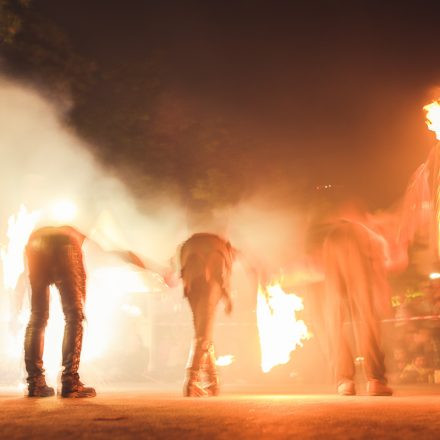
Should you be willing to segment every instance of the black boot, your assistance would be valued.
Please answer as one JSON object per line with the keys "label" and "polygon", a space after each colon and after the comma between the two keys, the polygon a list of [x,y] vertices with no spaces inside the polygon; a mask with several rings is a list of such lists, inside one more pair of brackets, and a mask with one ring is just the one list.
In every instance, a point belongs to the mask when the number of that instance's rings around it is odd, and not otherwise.
{"label": "black boot", "polygon": [[91,387],[86,387],[79,379],[79,374],[69,375],[70,376],[64,375],[62,378],[62,387],[61,396],[65,398],[80,398],[95,397],[96,393],[95,389]]}
{"label": "black boot", "polygon": [[28,397],[49,397],[54,396],[54,388],[47,386],[44,375],[42,375],[32,378],[28,378]]}

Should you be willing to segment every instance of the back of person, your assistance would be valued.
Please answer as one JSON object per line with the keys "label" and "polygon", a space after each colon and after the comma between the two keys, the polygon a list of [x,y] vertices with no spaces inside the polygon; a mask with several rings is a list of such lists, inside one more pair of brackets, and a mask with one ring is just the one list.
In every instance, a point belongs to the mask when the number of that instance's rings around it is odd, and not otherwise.
{"label": "back of person", "polygon": [[228,296],[229,281],[232,263],[232,248],[230,243],[216,235],[208,233],[197,233],[190,237],[183,245],[180,252],[181,274],[184,284],[184,290],[185,296],[187,296],[194,281],[201,278],[208,283],[212,281],[217,281]]}
{"label": "back of person", "polygon": [[85,236],[71,226],[61,226],[59,227],[45,227],[35,230],[29,238],[26,250],[28,261],[31,283],[36,277],[47,284],[55,283],[59,279],[66,275],[71,269],[72,257],[76,260],[74,263],[82,265],[82,258],[81,247],[84,240]]}

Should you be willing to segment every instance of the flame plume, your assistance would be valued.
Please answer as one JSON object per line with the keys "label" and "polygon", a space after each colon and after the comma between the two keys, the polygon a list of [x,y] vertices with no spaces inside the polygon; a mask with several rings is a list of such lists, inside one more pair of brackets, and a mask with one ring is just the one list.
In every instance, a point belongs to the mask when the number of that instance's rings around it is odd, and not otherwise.
{"label": "flame plume", "polygon": [[265,287],[259,287],[257,302],[257,321],[259,333],[261,350],[261,367],[263,372],[268,373],[275,365],[286,364],[290,359],[290,353],[295,350],[297,346],[302,346],[302,340],[310,338],[309,336],[306,324],[301,320],[296,320],[296,312],[303,310],[303,306],[302,299],[296,295],[291,293],[289,294],[284,292],[280,284],[273,284]]}
{"label": "flame plume", "polygon": [[440,100],[436,100],[429,104],[424,106],[423,109],[427,112],[426,117],[426,123],[428,127],[431,131],[435,132],[437,140],[440,140]]}

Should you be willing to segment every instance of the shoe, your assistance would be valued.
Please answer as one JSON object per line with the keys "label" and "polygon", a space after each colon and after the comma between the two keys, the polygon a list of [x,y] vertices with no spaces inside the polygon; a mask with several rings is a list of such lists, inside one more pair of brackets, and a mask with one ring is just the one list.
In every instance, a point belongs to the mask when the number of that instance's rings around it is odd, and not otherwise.
{"label": "shoe", "polygon": [[367,381],[367,394],[370,396],[390,396],[393,394],[393,390],[384,383],[379,380],[375,379],[372,379]]}
{"label": "shoe", "polygon": [[39,376],[28,380],[29,380],[28,389],[28,397],[49,397],[54,396],[55,393],[52,387],[47,386],[44,376]]}
{"label": "shoe", "polygon": [[215,352],[213,343],[211,342],[208,347],[207,353],[202,359],[202,363],[201,367],[207,379],[207,383],[205,388],[209,396],[218,396],[220,389],[220,382],[215,363]]}
{"label": "shoe", "polygon": [[90,387],[86,387],[79,379],[79,377],[73,377],[63,381],[62,386],[61,397],[66,398],[87,398],[96,396],[96,392],[94,388]]}
{"label": "shoe", "polygon": [[337,389],[338,394],[342,396],[351,396],[356,395],[356,392],[355,385],[354,381],[348,379],[344,379],[346,380],[341,381],[338,386]]}

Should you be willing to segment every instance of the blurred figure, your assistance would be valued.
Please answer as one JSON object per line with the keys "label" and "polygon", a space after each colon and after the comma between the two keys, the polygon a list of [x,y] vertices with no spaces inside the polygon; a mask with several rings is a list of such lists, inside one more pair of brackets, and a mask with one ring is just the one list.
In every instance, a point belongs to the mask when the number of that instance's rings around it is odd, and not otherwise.
{"label": "blurred figure", "polygon": [[399,252],[393,252],[392,245],[376,223],[378,219],[370,216],[362,200],[350,194],[350,190],[342,187],[318,190],[312,199],[309,214],[309,230],[306,242],[306,252],[312,266],[322,273],[323,279],[319,287],[322,297],[320,304],[315,305],[317,317],[321,316],[321,323],[316,324],[326,336],[328,342],[323,345],[337,382],[337,392],[342,395],[355,395],[355,366],[351,343],[354,338],[356,354],[364,359],[363,365],[368,382],[367,391],[369,395],[391,395],[392,391],[387,385],[385,373],[384,356],[381,346],[380,319],[391,314],[391,305],[387,274],[388,270],[399,270],[401,257]]}
{"label": "blurred figure", "polygon": [[344,219],[338,219],[331,224],[325,237],[322,250],[322,258],[325,277],[325,295],[328,323],[338,385],[338,393],[342,395],[356,395],[354,379],[355,371],[353,356],[347,336],[344,331],[344,322],[351,321],[356,345],[364,359],[364,367],[367,378],[367,394],[372,395],[392,395],[392,390],[388,387],[385,374],[384,355],[381,348],[380,321],[381,310],[387,309],[388,289],[383,248],[373,232],[362,224]]}
{"label": "blurred figure", "polygon": [[190,237],[182,246],[180,252],[181,275],[183,282],[184,294],[188,299],[193,317],[195,337],[188,365],[187,377],[184,389],[184,395],[189,397],[216,396],[219,392],[219,380],[215,364],[215,355],[213,341],[213,334],[214,318],[217,305],[222,297],[226,304],[225,312],[229,314],[232,310],[232,304],[230,290],[231,269],[234,258],[234,251],[230,243],[216,235],[208,233],[197,233]]}
{"label": "blurred figure", "polygon": [[420,351],[414,355],[412,362],[405,366],[400,376],[400,382],[404,384],[429,383],[434,383],[434,370],[430,367],[426,356],[424,352]]}
{"label": "blurred figure", "polygon": [[[44,336],[49,314],[49,286],[54,283],[60,293],[62,306],[65,317],[65,327],[62,348],[62,387],[61,396],[73,398],[80,397],[92,397],[96,395],[94,388],[87,387],[80,381],[78,372],[83,336],[84,305],[86,297],[86,275],[83,263],[82,246],[87,237],[72,227],[67,226],[45,227],[36,230],[31,234],[26,247],[27,264],[31,289],[31,314],[25,335],[25,364],[27,372],[28,392],[28,397],[48,397],[54,395],[54,389],[46,384],[43,366]],[[134,264],[144,268],[143,263],[132,252],[116,252],[117,255]]]}

